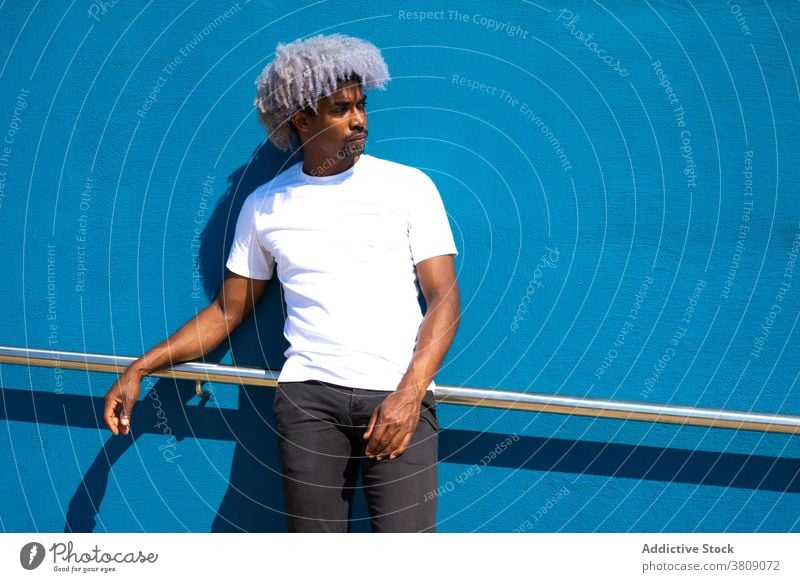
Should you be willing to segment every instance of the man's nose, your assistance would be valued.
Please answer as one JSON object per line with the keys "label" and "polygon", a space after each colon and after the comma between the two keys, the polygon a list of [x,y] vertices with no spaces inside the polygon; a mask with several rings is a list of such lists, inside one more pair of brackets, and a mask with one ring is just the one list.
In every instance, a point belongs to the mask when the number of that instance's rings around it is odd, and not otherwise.
{"label": "man's nose", "polygon": [[362,129],[366,127],[366,111],[358,108],[354,108],[353,112],[350,117],[350,129]]}

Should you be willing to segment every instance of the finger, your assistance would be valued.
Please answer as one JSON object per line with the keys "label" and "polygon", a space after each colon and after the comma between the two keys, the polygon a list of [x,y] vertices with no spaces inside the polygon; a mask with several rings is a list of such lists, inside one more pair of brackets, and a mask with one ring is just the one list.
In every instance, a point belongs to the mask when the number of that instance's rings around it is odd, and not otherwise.
{"label": "finger", "polygon": [[394,452],[391,453],[389,457],[390,460],[398,457],[402,455],[406,450],[414,434],[410,432],[405,435],[399,446],[395,448]]}
{"label": "finger", "polygon": [[409,432],[408,428],[400,425],[394,433],[391,439],[389,439],[381,456],[383,458],[391,458],[395,451],[398,449],[405,439]]}
{"label": "finger", "polygon": [[126,409],[124,405],[120,405],[119,416],[120,434],[125,435],[129,435],[131,426],[130,419],[130,408]]}
{"label": "finger", "polygon": [[385,423],[379,422],[376,418],[373,429],[365,450],[366,454],[371,457],[378,455],[385,447],[388,443],[391,437],[389,433],[389,428]]}
{"label": "finger", "polygon": [[398,433],[397,428],[392,425],[386,425],[380,433],[376,432],[371,441],[374,441],[374,445],[372,451],[374,456],[375,456],[380,460],[387,458],[392,451],[391,445]]}
{"label": "finger", "polygon": [[118,423],[118,419],[116,415],[116,409],[118,402],[113,399],[106,398],[103,417],[108,428],[115,436],[119,434]]}
{"label": "finger", "polygon": [[130,432],[130,416],[121,409],[119,413],[119,426],[120,426],[119,430],[121,435],[128,435]]}
{"label": "finger", "polygon": [[386,444],[381,441],[384,435],[385,429],[379,427],[374,430],[367,444],[365,451],[368,457],[374,457],[381,452]]}
{"label": "finger", "polygon": [[368,423],[367,428],[363,436],[363,439],[369,439],[371,435],[373,429],[377,418],[377,409],[375,409],[372,414]]}
{"label": "finger", "polygon": [[135,403],[131,397],[126,393],[122,393],[121,403],[119,409],[119,414],[120,434],[126,435],[130,433],[131,423],[131,415]]}

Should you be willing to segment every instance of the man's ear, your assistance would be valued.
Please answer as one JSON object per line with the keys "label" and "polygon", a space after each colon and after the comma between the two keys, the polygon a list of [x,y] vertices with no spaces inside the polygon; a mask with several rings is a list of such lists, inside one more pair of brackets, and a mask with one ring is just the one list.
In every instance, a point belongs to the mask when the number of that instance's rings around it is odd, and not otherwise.
{"label": "man's ear", "polygon": [[303,110],[299,110],[292,115],[290,119],[292,123],[300,135],[301,134],[306,133],[310,131],[309,126],[308,113]]}

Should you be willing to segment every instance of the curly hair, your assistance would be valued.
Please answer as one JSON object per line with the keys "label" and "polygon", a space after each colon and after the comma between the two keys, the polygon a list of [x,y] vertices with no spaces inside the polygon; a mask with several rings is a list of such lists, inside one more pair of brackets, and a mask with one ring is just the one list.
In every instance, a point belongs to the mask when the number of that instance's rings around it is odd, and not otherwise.
{"label": "curly hair", "polygon": [[300,147],[299,139],[290,118],[298,110],[309,109],[316,113],[318,100],[334,92],[339,81],[359,78],[363,89],[384,88],[389,78],[388,70],[379,50],[372,44],[364,40],[337,34],[316,36],[303,40],[299,39],[289,44],[278,44],[274,60],[266,66],[256,81],[257,93],[254,104],[259,109],[259,119],[266,129],[270,140],[279,150],[290,151]]}

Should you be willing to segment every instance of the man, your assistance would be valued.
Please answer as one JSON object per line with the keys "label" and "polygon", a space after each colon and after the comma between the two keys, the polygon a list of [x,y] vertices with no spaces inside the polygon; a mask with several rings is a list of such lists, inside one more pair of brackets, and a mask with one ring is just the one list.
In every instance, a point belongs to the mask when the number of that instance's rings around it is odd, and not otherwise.
{"label": "man", "polygon": [[[217,347],[250,311],[276,270],[284,290],[287,312],[284,332],[290,344],[273,405],[279,435],[283,488],[290,531],[347,531],[356,481],[360,473],[374,531],[435,531],[437,475],[437,430],[433,379],[455,335],[461,313],[453,260],[456,250],[441,199],[432,181],[419,170],[363,154],[368,130],[364,90],[384,86],[389,74],[379,51],[367,41],[332,34],[278,46],[275,58],[259,77],[256,104],[271,141],[282,150],[302,149],[303,160],[255,190],[243,204],[227,266],[229,272],[217,299],[173,335],[134,362],[111,387],[105,398],[105,421],[114,434],[129,434],[131,410],[139,396],[141,377],[167,365],[199,358]],[[418,284],[428,307],[424,318],[418,303]]]}

